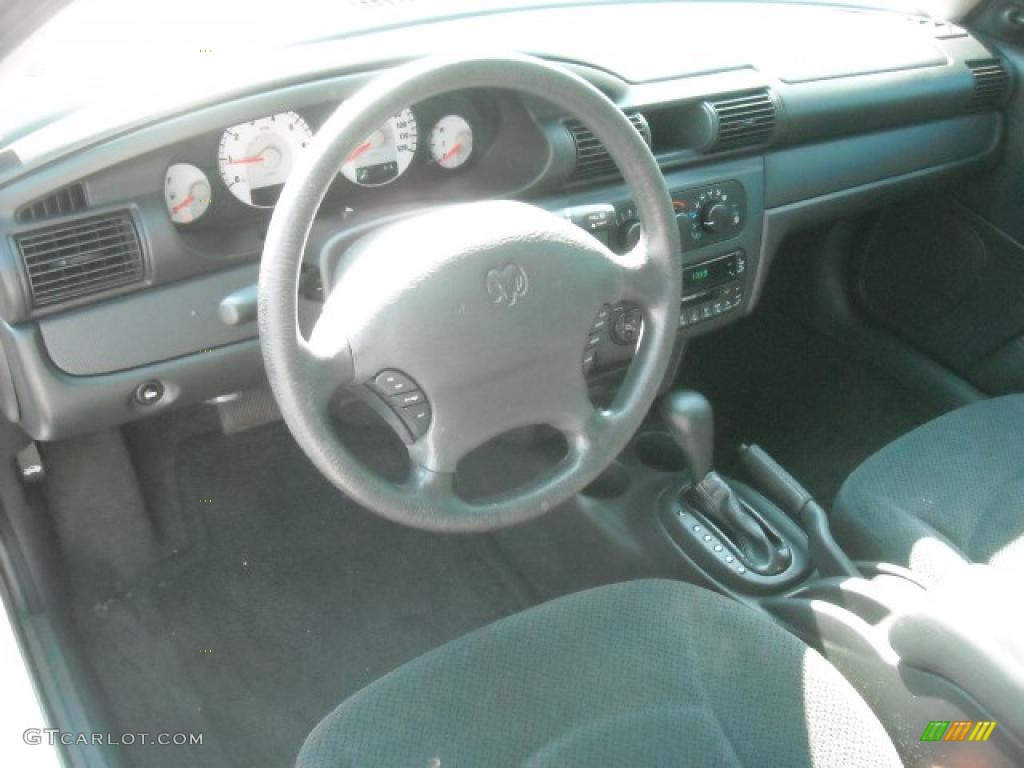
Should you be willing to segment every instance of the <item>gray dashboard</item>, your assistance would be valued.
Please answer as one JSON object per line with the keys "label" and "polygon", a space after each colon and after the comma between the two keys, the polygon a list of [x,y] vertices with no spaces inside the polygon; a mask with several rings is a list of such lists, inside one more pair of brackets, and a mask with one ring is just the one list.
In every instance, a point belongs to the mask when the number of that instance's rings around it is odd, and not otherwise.
{"label": "gray dashboard", "polygon": [[[212,199],[228,201],[205,226],[177,226],[170,220],[161,189],[164,172],[174,162],[193,162],[215,180],[217,138],[230,125],[283,111],[294,110],[314,126],[385,64],[432,52],[428,40],[491,39],[565,64],[603,90],[630,115],[638,115],[680,206],[681,227],[689,227],[685,213],[698,223],[681,256],[685,265],[709,264],[727,255],[743,254],[742,297],[717,315],[718,294],[699,293],[706,317],[680,326],[680,338],[708,332],[752,311],[779,243],[790,231],[885,202],[986,164],[999,152],[1009,83],[993,97],[979,85],[979,66],[995,67],[993,51],[962,30],[893,13],[772,4],[644,3],[633,5],[534,9],[367,33],[344,41],[344,55],[325,66],[328,43],[286,53],[274,77],[197,97],[193,103],[128,117],[114,126],[76,130],[74,115],[6,149],[19,159],[0,168],[0,399],[5,415],[37,439],[52,439],[103,427],[252,386],[264,380],[254,321],[224,321],[221,300],[254,284],[268,212],[230,204],[230,195],[215,186]],[[605,237],[614,248],[622,245],[631,224],[628,193],[612,171],[581,175],[583,137],[556,107],[504,92],[452,94],[451,99],[478,118],[484,143],[478,160],[458,174],[440,174],[425,161],[388,185],[366,190],[341,179],[325,201],[307,251],[312,286],[304,306],[315,315],[321,251],[382,221],[428,205],[509,196],[559,211],[601,205],[612,211]],[[138,280],[52,304],[34,303],[19,238],[38,230],[126,211],[139,237],[142,260]],[[737,96],[771,112],[771,126],[745,145],[721,141],[725,115]],[[743,194],[732,225],[703,239],[699,212],[724,194]],[[68,186],[82,191],[79,208],[25,221],[22,212]],[[410,106],[428,124],[453,107],[430,103]],[[156,382],[161,392],[156,402],[138,398],[140,387]],[[611,363],[629,359],[625,348],[606,358]],[[587,33],[565,34],[570,19]]]}

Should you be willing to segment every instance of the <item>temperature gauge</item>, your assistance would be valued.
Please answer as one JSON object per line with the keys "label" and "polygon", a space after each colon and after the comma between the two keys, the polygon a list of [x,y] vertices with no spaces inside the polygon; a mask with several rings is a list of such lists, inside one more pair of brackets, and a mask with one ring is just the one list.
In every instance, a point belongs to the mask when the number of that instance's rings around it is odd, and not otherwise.
{"label": "temperature gauge", "polygon": [[460,167],[470,158],[473,148],[473,134],[470,125],[462,116],[450,114],[441,118],[431,131],[430,140],[430,146],[431,156],[436,163],[442,167],[450,170]]}
{"label": "temperature gauge", "polygon": [[172,164],[167,170],[164,189],[165,201],[171,221],[178,224],[187,224],[199,219],[207,210],[211,202],[211,188],[209,180],[205,173],[194,165],[183,163]]}

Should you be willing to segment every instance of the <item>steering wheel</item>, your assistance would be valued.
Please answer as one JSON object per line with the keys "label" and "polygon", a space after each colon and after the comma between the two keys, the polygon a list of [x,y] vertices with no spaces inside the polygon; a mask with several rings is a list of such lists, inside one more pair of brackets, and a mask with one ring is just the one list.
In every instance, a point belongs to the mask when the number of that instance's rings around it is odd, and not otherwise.
{"label": "steering wheel", "polygon": [[[679,237],[668,189],[650,150],[620,109],[592,85],[564,69],[527,56],[473,58],[427,58],[391,70],[348,99],[329,118],[292,171],[275,208],[265,242],[259,279],[258,317],[261,346],[269,381],[285,422],[304,452],[336,487],[367,508],[404,525],[439,531],[482,531],[521,522],[555,508],[593,481],[622,451],[651,406],[670,362],[678,321],[680,286]],[[585,123],[605,146],[631,189],[644,235],[630,254],[618,256],[581,228],[541,208],[514,201],[486,201],[442,207],[379,227],[348,250],[308,341],[299,330],[297,289],[304,250],[316,211],[343,162],[364,138],[408,105],[466,87],[511,89],[547,100]],[[470,503],[455,493],[453,480],[459,459],[496,436],[518,427],[549,424],[566,436],[568,453],[551,471],[512,492]],[[391,482],[369,469],[348,450],[331,424],[329,402],[341,387],[359,388],[405,418],[411,471],[404,483]],[[635,356],[613,403],[606,409],[595,409],[588,396],[583,363],[592,329],[619,302],[641,307],[644,326]]]}

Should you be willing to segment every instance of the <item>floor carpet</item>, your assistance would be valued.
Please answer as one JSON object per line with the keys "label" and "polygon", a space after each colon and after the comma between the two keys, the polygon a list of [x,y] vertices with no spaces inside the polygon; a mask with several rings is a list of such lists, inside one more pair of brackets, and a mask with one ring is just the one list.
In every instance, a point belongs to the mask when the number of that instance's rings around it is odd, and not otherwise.
{"label": "floor carpet", "polygon": [[[307,733],[334,705],[407,660],[541,599],[491,537],[431,535],[390,524],[348,501],[318,474],[279,422],[228,438],[210,429],[180,433],[157,422],[136,427],[128,442],[146,494],[145,509],[161,542],[173,551],[123,589],[73,584],[79,628],[103,688],[114,728],[125,733],[203,733],[202,746],[134,746],[124,751],[137,766],[289,766]],[[759,312],[756,316],[690,345],[680,383],[704,391],[716,409],[718,465],[729,472],[739,442],[760,443],[827,505],[848,473],[874,450],[938,413],[879,369],[854,361],[830,340],[778,313]],[[483,462],[482,487],[513,481],[508,469],[531,469],[535,441],[511,441],[503,449],[519,452],[509,460]],[[387,456],[389,442],[380,430],[360,429],[364,455]],[[550,558],[567,569],[572,563],[556,553]],[[554,444],[545,461],[558,455]]]}
{"label": "floor carpet", "polygon": [[175,477],[165,490],[176,495],[181,514],[192,520],[189,546],[151,571],[127,592],[78,606],[78,623],[104,689],[114,725],[121,732],[203,733],[202,746],[135,746],[127,751],[132,764],[142,766],[290,766],[306,734],[327,712],[351,694],[410,659],[482,625],[531,605],[535,596],[502,559],[489,538],[431,535],[393,525],[356,507],[326,483],[279,423],[229,438],[208,434],[163,447],[173,455],[165,464]]}

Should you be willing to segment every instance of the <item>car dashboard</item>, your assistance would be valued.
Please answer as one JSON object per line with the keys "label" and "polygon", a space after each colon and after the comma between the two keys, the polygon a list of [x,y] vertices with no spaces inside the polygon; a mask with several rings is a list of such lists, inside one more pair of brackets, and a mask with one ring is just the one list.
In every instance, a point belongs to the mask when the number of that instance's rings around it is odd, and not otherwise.
{"label": "car dashboard", "polygon": [[[279,72],[174,108],[156,110],[96,128],[76,114],[0,150],[0,399],[4,414],[36,439],[57,439],[260,385],[265,380],[255,324],[255,286],[267,224],[289,170],[339,103],[396,62],[488,41],[558,62],[598,87],[620,106],[655,154],[672,195],[680,231],[684,277],[679,326],[680,340],[715,330],[753,310],[779,244],[791,232],[876,206],[988,164],[1000,149],[1004,128],[1001,111],[1014,84],[994,51],[959,27],[893,12],[766,3],[608,3],[578,8],[537,8],[441,20],[408,28],[385,29],[283,55]],[[550,104],[507,91],[476,89],[411,104],[345,158],[310,234],[301,289],[303,312],[313,318],[348,245],[380,223],[431,206],[500,198],[520,199],[556,211],[623,253],[641,234],[630,196],[603,148],[586,127]],[[615,306],[584,367],[593,376],[627,363],[643,326],[635,307]]]}

